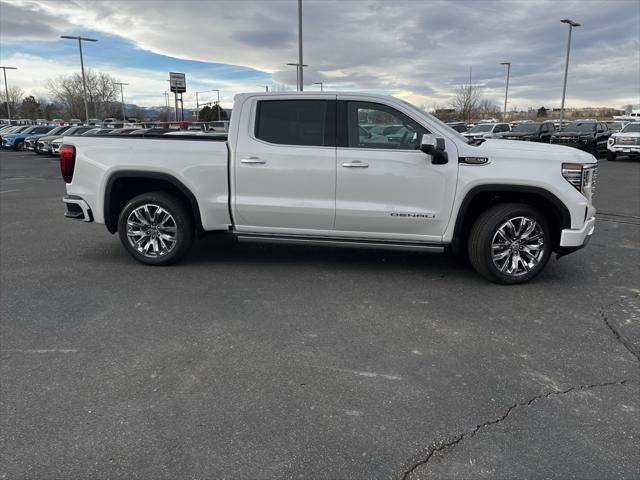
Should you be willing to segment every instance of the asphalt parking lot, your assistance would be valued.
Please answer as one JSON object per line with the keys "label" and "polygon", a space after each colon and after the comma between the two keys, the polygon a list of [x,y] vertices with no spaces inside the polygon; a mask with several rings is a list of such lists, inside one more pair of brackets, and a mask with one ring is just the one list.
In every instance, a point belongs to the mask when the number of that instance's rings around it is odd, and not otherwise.
{"label": "asphalt parking lot", "polygon": [[0,157],[0,345],[1,363],[0,478],[86,479],[103,478],[171,479],[176,478],[491,478],[639,478],[640,469],[640,162],[601,160],[596,197],[599,219],[594,237],[586,249],[549,264],[541,276],[530,284],[508,287],[486,283],[461,259],[429,254],[238,244],[217,236],[202,239],[183,264],[162,269],[136,264],[103,226],[64,219],[61,199],[64,189],[56,160],[24,152],[1,152]]}

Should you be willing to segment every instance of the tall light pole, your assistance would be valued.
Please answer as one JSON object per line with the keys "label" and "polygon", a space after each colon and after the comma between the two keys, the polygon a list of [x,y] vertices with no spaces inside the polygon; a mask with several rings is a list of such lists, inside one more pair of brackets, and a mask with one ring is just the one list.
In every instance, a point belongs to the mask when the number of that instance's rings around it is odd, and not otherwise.
{"label": "tall light pole", "polygon": [[86,38],[78,36],[61,36],[60,38],[66,39],[77,40],[78,42],[80,54],[81,68],[82,75],[84,96],[83,97],[84,101],[86,120],[88,124],[89,114],[87,98],[87,92],[85,75],[84,68],[82,48],[82,41],[97,42],[97,39]]}
{"label": "tall light pole", "polygon": [[563,124],[565,99],[567,82],[569,60],[571,41],[572,28],[581,26],[581,24],[572,20],[568,19],[562,19],[561,22],[569,25],[569,29],[567,49],[566,58],[564,80],[563,91],[562,96],[560,116],[560,128],[562,131]]}
{"label": "tall light pole", "polygon": [[123,90],[123,86],[125,85],[129,85],[128,83],[116,82],[114,82],[115,85],[119,85],[121,90],[121,96],[122,112],[123,122],[126,122],[125,109],[124,99]]}
{"label": "tall light pole", "polygon": [[219,106],[220,98],[220,93],[219,89],[211,89],[213,90],[204,91],[200,91],[200,92],[196,91],[196,95],[197,113],[196,119],[199,120],[199,101],[198,96],[200,93],[217,92],[217,103],[218,107],[217,108],[218,116],[218,120],[220,120],[220,104]]}
{"label": "tall light pole", "polygon": [[[302,91],[302,89],[300,83],[300,72],[301,68],[299,67],[300,63],[288,63],[285,65],[292,66],[296,66],[297,89],[297,91]],[[302,64],[302,67],[307,67],[310,65]]]}
{"label": "tall light pole", "polygon": [[503,117],[503,121],[507,120],[506,119],[507,113],[507,106],[508,90],[509,86],[510,68],[511,62],[501,62],[500,65],[507,65],[507,76],[505,93],[504,110]]}
{"label": "tall light pole", "polygon": [[5,96],[7,111],[7,117],[10,123],[11,119],[11,115],[9,103],[9,98],[7,82],[6,74],[6,70],[9,69],[13,70],[17,69],[16,67],[0,66],[3,70],[4,76],[5,89],[5,93],[6,97]]}
{"label": "tall light pole", "polygon": [[312,84],[315,85],[320,85],[320,89],[322,93],[323,89],[323,82],[316,82]]}
{"label": "tall light pole", "polygon": [[[298,64],[304,67],[303,58],[303,41],[302,18],[302,0],[298,0],[298,30],[299,36],[298,40],[299,46],[299,53]],[[298,68],[298,91],[303,91],[303,68]]]}

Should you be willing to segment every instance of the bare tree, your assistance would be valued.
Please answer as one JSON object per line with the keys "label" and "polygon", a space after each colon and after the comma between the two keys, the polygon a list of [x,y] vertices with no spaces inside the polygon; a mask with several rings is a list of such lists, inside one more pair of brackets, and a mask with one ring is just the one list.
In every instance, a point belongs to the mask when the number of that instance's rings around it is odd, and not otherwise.
{"label": "bare tree", "polygon": [[[24,92],[21,88],[16,86],[11,86],[13,87],[8,88],[8,96],[9,106],[11,113],[12,117],[17,117],[20,105],[24,97]],[[0,115],[4,116],[6,114],[7,110],[6,106],[7,102],[7,97],[5,93],[5,89],[1,87],[0,100],[2,105],[0,111]]]}
{"label": "bare tree", "polygon": [[460,114],[461,118],[471,122],[472,116],[476,114],[482,94],[482,88],[476,85],[469,84],[456,87],[453,98],[450,105]]}
{"label": "bare tree", "polygon": [[[89,114],[98,118],[117,117],[120,109],[118,98],[119,92],[114,78],[106,73],[89,71],[85,72],[89,110]],[[54,100],[59,104],[66,115],[72,118],[84,118],[84,110],[82,76],[78,73],[66,76],[60,76],[47,82],[47,87]]]}
{"label": "bare tree", "polygon": [[488,117],[496,117],[500,116],[501,111],[499,106],[492,100],[485,98],[479,100],[477,107],[477,113],[483,117],[487,118]]}

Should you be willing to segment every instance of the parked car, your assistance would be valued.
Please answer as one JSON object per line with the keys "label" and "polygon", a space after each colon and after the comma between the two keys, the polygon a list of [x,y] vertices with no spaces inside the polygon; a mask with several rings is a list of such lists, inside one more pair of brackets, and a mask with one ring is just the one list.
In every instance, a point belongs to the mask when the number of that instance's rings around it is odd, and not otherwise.
{"label": "parked car", "polygon": [[134,131],[139,130],[139,128],[135,127],[129,127],[127,128],[119,128],[113,129],[108,133],[106,134],[111,135],[128,134]]}
{"label": "parked car", "polygon": [[89,118],[87,124],[90,126],[98,126],[102,124],[102,120],[101,120],[97,118]]}
{"label": "parked car", "polygon": [[588,152],[595,156],[606,151],[607,147],[607,141],[611,134],[605,123],[594,121],[576,121],[567,125],[563,131],[552,134],[550,143],[564,145],[580,149]]}
{"label": "parked car", "polygon": [[83,133],[82,135],[86,136],[93,135],[104,135],[113,134],[111,133],[115,130],[114,129],[108,128],[103,128],[97,127],[99,128],[93,128]]}
{"label": "parked car", "polygon": [[229,121],[224,120],[222,121],[213,121],[209,122],[208,126],[209,130],[213,130],[213,131],[225,133],[228,132],[229,128]]}
{"label": "parked car", "polygon": [[103,126],[106,126],[110,124],[114,124],[119,122],[120,121],[116,118],[111,117],[109,118],[105,118],[102,122]]}
{"label": "parked car", "polygon": [[25,130],[30,127],[22,125],[23,126],[17,125],[19,126],[12,125],[14,126],[7,126],[3,128],[0,132],[0,145],[1,147],[1,143],[4,136],[14,133],[19,133]]}
{"label": "parked car", "polygon": [[65,122],[64,119],[58,118],[54,118],[51,123],[58,125],[62,125],[66,123]]}
{"label": "parked car", "polygon": [[[495,282],[509,284],[525,282],[541,272],[553,251],[562,256],[584,246],[595,229],[595,211],[592,202],[597,161],[588,153],[542,144],[493,140],[471,141],[429,114],[401,100],[376,94],[284,93],[237,94],[228,136],[193,138],[186,136],[144,138],[131,136],[65,137],[60,153],[61,172],[66,185],[66,217],[106,225],[109,232],[118,234],[125,249],[134,259],[153,266],[174,263],[187,253],[198,231],[219,231],[244,241],[398,249],[437,252],[467,250],[472,265],[481,275]],[[393,122],[413,133],[397,144],[359,144],[360,122],[365,118],[393,117]]]}
{"label": "parked car", "polygon": [[38,143],[44,138],[50,136],[55,136],[64,133],[70,126],[54,126],[49,132],[33,135],[25,139],[24,144],[24,149],[39,154],[42,153],[38,151]]}
{"label": "parked car", "polygon": [[447,126],[448,125],[452,128],[458,132],[462,133],[466,133],[469,129],[467,124],[463,122],[447,122]]}
{"label": "parked car", "polygon": [[59,155],[59,149],[63,142],[63,138],[70,137],[80,136],[93,128],[91,126],[73,126],[66,131],[65,131],[63,135],[60,135],[49,141],[50,147],[49,151],[53,157]]}
{"label": "parked car", "polygon": [[2,139],[2,148],[11,148],[14,150],[21,150],[23,147],[25,139],[33,135],[46,133],[52,130],[55,126],[37,125],[28,128],[20,132],[16,132],[5,135]]}
{"label": "parked car", "polygon": [[71,120],[70,118],[69,124],[73,126],[78,126],[83,124],[82,120],[81,119],[73,118]]}
{"label": "parked car", "polygon": [[45,125],[49,123],[47,119],[39,118],[41,119],[36,119],[36,122],[34,122],[38,125]]}
{"label": "parked car", "polygon": [[35,153],[40,154],[51,153],[51,147],[50,142],[55,139],[59,137],[70,129],[73,128],[78,128],[70,125],[61,125],[44,136],[39,137],[36,142]]}
{"label": "parked car", "polygon": [[501,138],[509,140],[536,141],[535,142],[549,143],[552,135],[555,133],[555,128],[552,122],[532,122],[528,123],[522,123],[518,125],[511,131],[503,134]]}
{"label": "parked car", "polygon": [[608,139],[607,146],[607,160],[614,161],[620,156],[627,156],[633,159],[637,159],[640,158],[640,122],[633,122],[628,124],[619,132],[615,133]]}
{"label": "parked car", "polygon": [[496,138],[500,137],[505,133],[510,131],[510,126],[506,123],[478,123],[467,133],[463,133],[464,136],[471,139],[477,139]]}

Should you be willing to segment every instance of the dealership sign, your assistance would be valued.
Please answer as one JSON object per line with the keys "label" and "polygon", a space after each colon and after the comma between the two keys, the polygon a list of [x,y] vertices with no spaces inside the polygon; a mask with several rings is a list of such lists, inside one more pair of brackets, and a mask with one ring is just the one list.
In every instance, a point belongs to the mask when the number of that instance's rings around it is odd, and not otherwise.
{"label": "dealership sign", "polygon": [[181,93],[186,92],[186,74],[182,73],[169,72],[170,89],[172,92]]}

